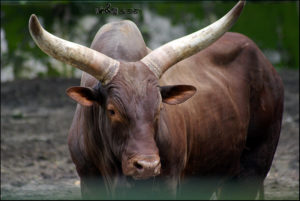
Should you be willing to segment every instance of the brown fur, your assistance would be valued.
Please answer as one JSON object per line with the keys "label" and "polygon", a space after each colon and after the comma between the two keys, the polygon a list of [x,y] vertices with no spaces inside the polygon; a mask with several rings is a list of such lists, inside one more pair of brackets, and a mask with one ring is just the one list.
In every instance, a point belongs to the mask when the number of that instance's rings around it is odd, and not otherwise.
{"label": "brown fur", "polygon": [[[271,165],[278,141],[280,132],[283,107],[283,86],[280,78],[273,67],[254,43],[245,36],[235,33],[227,33],[212,45],[200,52],[176,64],[166,72],[158,82],[153,73],[143,64],[139,62],[148,52],[142,37],[136,26],[132,22],[124,21],[106,25],[97,33],[91,48],[101,52],[106,55],[121,61],[120,70],[114,79],[107,85],[101,86],[98,80],[83,72],[81,86],[93,88],[103,96],[89,108],[78,104],[68,138],[70,152],[80,177],[83,196],[93,195],[103,197],[119,194],[122,195],[122,189],[128,190],[131,181],[123,175],[122,164],[132,156],[138,153],[159,155],[161,163],[161,174],[156,178],[158,189],[174,195],[180,183],[184,184],[176,194],[183,197],[191,191],[198,193],[195,198],[205,194],[208,199],[219,186],[218,197],[231,199],[236,197],[230,191],[230,182],[235,182],[239,191],[248,190],[245,197],[253,200],[261,187]],[[163,103],[158,86],[173,85],[179,84],[191,85],[197,88],[196,94],[189,100],[179,105],[171,105]],[[112,118],[108,115],[109,107],[117,112]],[[202,186],[200,181],[207,181]],[[105,185],[107,190],[101,191]],[[193,185],[195,180],[199,185]]]}

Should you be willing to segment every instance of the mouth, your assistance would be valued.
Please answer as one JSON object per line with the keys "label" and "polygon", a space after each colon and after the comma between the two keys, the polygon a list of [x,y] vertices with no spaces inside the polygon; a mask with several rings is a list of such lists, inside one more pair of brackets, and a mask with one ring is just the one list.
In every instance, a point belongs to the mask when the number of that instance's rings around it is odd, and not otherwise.
{"label": "mouth", "polygon": [[130,178],[134,180],[146,180],[153,179],[157,178],[160,174],[160,170],[159,170],[154,174],[130,174],[124,175],[128,178]]}
{"label": "mouth", "polygon": [[141,183],[143,182],[152,181],[156,179],[160,178],[161,172],[161,166],[159,165],[154,172],[146,174],[138,174],[138,172],[131,172],[131,174],[125,174],[123,173],[125,177],[126,177],[128,181],[137,182],[141,182]]}
{"label": "mouth", "polygon": [[145,180],[156,177],[154,176],[145,176],[133,175],[135,176],[130,176],[135,180]]}
{"label": "mouth", "polygon": [[126,176],[126,180],[130,185],[131,187],[136,188],[142,188],[146,186],[152,186],[157,182],[159,181],[159,178],[154,176],[143,177],[137,176]]}

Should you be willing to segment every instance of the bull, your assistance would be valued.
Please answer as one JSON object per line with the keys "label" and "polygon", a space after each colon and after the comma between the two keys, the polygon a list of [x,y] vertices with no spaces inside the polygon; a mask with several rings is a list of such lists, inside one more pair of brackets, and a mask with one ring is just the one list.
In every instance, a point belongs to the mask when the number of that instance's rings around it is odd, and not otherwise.
{"label": "bull", "polygon": [[[83,198],[119,198],[126,195],[132,189],[141,196],[149,196],[149,192],[181,198],[189,194],[193,198],[209,198],[213,195],[220,199],[233,199],[239,197],[239,192],[243,192],[243,198],[253,199],[257,196],[263,199],[263,183],[271,165],[280,135],[283,107],[283,83],[272,65],[252,40],[242,34],[227,32],[239,17],[246,2],[240,1],[222,18],[208,26],[191,34],[170,42],[152,51],[147,47],[139,30],[135,24],[128,20],[106,24],[97,33],[90,48],[61,39],[49,33],[42,28],[36,16],[32,15],[29,21],[29,30],[36,44],[47,54],[59,60],[83,71],[80,86],[71,87],[65,91],[71,98],[78,102],[68,137],[69,150],[81,182],[81,190]],[[146,190],[142,190],[141,186],[147,186]]]}

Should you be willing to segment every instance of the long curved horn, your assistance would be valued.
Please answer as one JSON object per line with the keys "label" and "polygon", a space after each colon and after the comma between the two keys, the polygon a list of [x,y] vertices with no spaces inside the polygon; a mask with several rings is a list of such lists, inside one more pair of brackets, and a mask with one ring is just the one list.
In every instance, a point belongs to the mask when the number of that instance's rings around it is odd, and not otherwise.
{"label": "long curved horn", "polygon": [[103,84],[107,84],[117,74],[119,67],[119,62],[105,55],[90,48],[71,42],[62,39],[55,36],[44,30],[40,24],[36,15],[32,14],[29,20],[29,30],[31,35],[35,42],[39,47],[43,51],[56,59],[61,61],[88,73],[93,76],[97,79]]}
{"label": "long curved horn", "polygon": [[191,34],[170,42],[156,49],[150,53],[141,60],[144,64],[148,66],[151,71],[159,78],[161,77],[166,70],[178,62],[196,53],[205,48],[214,42],[218,39],[227,31],[228,31],[238,18],[245,4],[245,0],[241,0],[224,16],[220,19],[212,24],[198,31]]}

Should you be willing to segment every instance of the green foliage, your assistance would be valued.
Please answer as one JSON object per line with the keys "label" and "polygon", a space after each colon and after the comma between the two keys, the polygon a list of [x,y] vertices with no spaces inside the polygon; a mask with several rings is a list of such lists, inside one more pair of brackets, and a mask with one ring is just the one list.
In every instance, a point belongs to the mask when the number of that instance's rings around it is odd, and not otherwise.
{"label": "green foliage", "polygon": [[[250,38],[263,50],[274,50],[279,52],[282,58],[281,63],[277,64],[278,66],[294,68],[299,68],[299,8],[296,1],[253,2],[248,1],[239,20],[230,31],[242,33]],[[208,20],[211,15],[218,19],[228,12],[236,3],[232,1],[225,2],[215,1],[211,2],[205,1],[203,2],[176,2],[171,5],[164,3],[149,4],[149,7],[155,12],[166,17],[171,18],[173,23],[184,23],[187,28],[188,32],[193,32],[199,29],[199,27],[190,27],[188,15],[193,15],[193,19],[195,19],[205,26],[206,26],[213,22]]]}
{"label": "green foliage", "polygon": [[[90,15],[98,17],[98,26],[93,27],[88,34],[87,42],[83,40],[81,44],[90,43],[101,25],[105,23],[105,19],[113,14],[107,15],[96,15],[95,8],[105,7],[105,2],[94,2],[66,1],[29,2],[25,1],[21,2],[9,2],[1,3],[1,27],[4,31],[7,43],[8,51],[1,54],[1,68],[11,65],[16,78],[21,77],[25,69],[24,64],[28,59],[33,58],[42,62],[47,68],[46,73],[39,72],[37,76],[72,76],[75,70],[68,70],[64,64],[62,73],[49,64],[49,56],[43,53],[34,43],[28,31],[28,21],[31,14],[35,13],[42,22],[43,26],[50,32],[55,34],[67,40],[73,41],[75,34],[74,29],[81,18],[85,16]],[[279,66],[295,68],[299,68],[299,8],[296,2],[254,2],[248,1],[242,15],[231,31],[242,33],[246,35],[254,41],[263,50],[273,50],[279,52],[281,58],[281,62],[274,65]],[[147,43],[149,39],[148,29],[143,23],[143,9],[148,7],[152,12],[170,19],[173,25],[183,24],[188,34],[193,32],[207,25],[221,17],[235,5],[236,1],[224,2],[217,1],[185,2],[169,2],[137,2],[133,3],[129,2],[112,2],[111,5],[119,9],[128,8],[139,8],[141,12],[137,15],[118,15],[118,17],[133,20],[139,27]],[[59,30],[53,24],[58,24]]]}
{"label": "green foliage", "polygon": [[295,68],[299,68],[299,21],[296,2],[273,2],[263,3],[253,2],[249,2],[242,15],[238,23],[233,27],[232,31],[243,33],[256,42],[258,46],[262,49],[273,49],[279,51],[282,57],[282,62],[278,65],[283,66],[287,66]]}

